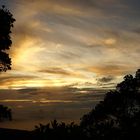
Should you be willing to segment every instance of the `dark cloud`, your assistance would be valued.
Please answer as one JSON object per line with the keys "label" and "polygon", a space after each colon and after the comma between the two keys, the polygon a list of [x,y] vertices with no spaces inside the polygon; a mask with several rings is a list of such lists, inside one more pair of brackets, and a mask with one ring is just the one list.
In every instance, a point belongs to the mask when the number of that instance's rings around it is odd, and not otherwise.
{"label": "dark cloud", "polygon": [[39,90],[38,88],[23,88],[16,91],[22,94],[34,95],[38,94]]}
{"label": "dark cloud", "polygon": [[64,6],[68,5],[71,6],[75,6],[80,7],[80,6],[84,8],[85,7],[94,7],[95,5],[95,1],[93,0],[85,0],[87,1],[83,0],[51,0],[49,1],[55,4],[57,3],[58,4],[62,4]]}
{"label": "dark cloud", "polygon": [[102,83],[107,83],[112,81],[116,78],[113,76],[105,76],[107,77],[102,77],[96,80]]}
{"label": "dark cloud", "polygon": [[[44,123],[46,123],[51,120],[55,119],[63,121],[75,121],[77,122],[80,118],[100,101],[103,99],[104,95],[104,91],[100,90],[90,89],[90,93],[88,90],[84,89],[78,89],[74,88],[70,87],[66,87],[56,88],[55,87],[49,88],[42,88],[34,89],[28,88],[17,90],[0,90],[0,103],[1,103],[12,108],[14,121],[13,119],[13,122],[14,126],[11,126],[11,124],[8,124],[8,127],[24,129],[23,121],[25,125],[26,123],[26,129],[34,128],[33,127],[33,126],[44,121]],[[31,121],[32,123],[31,124],[27,121]],[[77,116],[73,116],[74,113]],[[19,122],[20,126],[18,124]]]}
{"label": "dark cloud", "polygon": [[79,59],[81,56],[79,54],[72,52],[64,51],[59,53],[59,57],[60,57],[66,60],[75,59]]}
{"label": "dark cloud", "polygon": [[58,101],[61,103],[62,102],[67,103],[67,101],[76,102],[86,101],[86,97],[89,100],[96,100],[96,96],[97,97],[97,101],[102,99],[102,98],[107,91],[103,90],[100,89],[100,90],[92,88],[77,88],[70,86],[66,86],[62,87],[57,87],[39,88],[26,88],[14,90],[15,89],[4,90],[0,90],[0,99],[2,100],[6,100],[4,99],[8,100],[4,102],[15,102],[16,104],[16,100],[18,102],[23,102],[28,99],[28,102],[37,101],[37,102],[41,101],[43,102],[40,102],[45,104],[45,100],[47,104],[47,102],[54,103]]}
{"label": "dark cloud", "polygon": [[81,78],[80,77],[82,78],[83,77],[85,77],[85,76],[75,71],[72,71],[57,67],[48,67],[48,68],[40,70],[37,72],[45,73],[54,74],[66,76],[77,77]]}
{"label": "dark cloud", "polygon": [[116,77],[114,76],[109,76],[111,75],[107,76],[104,76],[97,79],[97,83],[100,88],[105,89],[114,89],[117,84],[115,80],[116,80]]}
{"label": "dark cloud", "polygon": [[48,68],[44,70],[39,70],[39,72],[47,73],[56,74],[69,75],[71,75],[71,73],[66,70],[65,70],[61,68],[56,67],[54,68]]}
{"label": "dark cloud", "polygon": [[140,27],[136,27],[138,28],[132,29],[132,33],[133,32],[139,35],[140,33]]}

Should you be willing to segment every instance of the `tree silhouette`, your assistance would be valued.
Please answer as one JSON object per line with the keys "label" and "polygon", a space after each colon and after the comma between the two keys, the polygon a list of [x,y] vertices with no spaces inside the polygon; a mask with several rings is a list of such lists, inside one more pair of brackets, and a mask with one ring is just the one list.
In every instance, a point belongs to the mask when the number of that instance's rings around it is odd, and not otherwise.
{"label": "tree silhouette", "polygon": [[[8,11],[10,10],[5,9],[5,6],[2,6],[2,8],[0,8],[0,72],[6,71],[11,69],[11,58],[9,58],[9,54],[7,53],[7,50],[11,49],[10,48],[12,43],[10,35],[11,31],[11,29],[13,26],[13,24],[15,20],[13,17],[13,15]],[[8,107],[1,105],[0,106],[0,121],[1,121],[5,119],[12,120],[11,108],[10,110]]]}
{"label": "tree silhouette", "polygon": [[92,137],[99,139],[109,139],[113,140],[120,139],[125,139],[129,138],[134,139],[139,139],[140,137],[140,68],[136,73],[134,78],[132,75],[127,75],[124,77],[124,81],[123,81],[117,85],[116,90],[108,92],[105,97],[103,101],[102,101],[90,112],[82,117],[81,122],[81,124],[80,124],[86,134],[87,132],[90,139]]}
{"label": "tree silhouette", "polygon": [[6,120],[10,120],[11,121],[12,120],[12,116],[11,109],[8,108],[8,107],[1,105],[0,106],[0,121]]}
{"label": "tree silhouette", "polygon": [[83,135],[82,130],[79,125],[78,125],[73,122],[69,124],[65,124],[64,122],[58,123],[55,119],[54,121],[50,121],[52,122],[45,125],[40,124],[39,126],[35,126],[35,130],[34,131],[36,135],[37,138],[41,140],[44,139],[42,140],[47,139],[78,139],[87,138]]}
{"label": "tree silhouette", "polygon": [[11,46],[12,43],[10,35],[11,31],[11,29],[13,26],[13,24],[15,20],[13,17],[13,15],[8,11],[10,10],[5,9],[5,6],[1,6],[3,7],[0,10],[0,72],[10,70],[11,68],[11,58],[9,58],[9,53],[8,55],[7,50],[9,50]]}

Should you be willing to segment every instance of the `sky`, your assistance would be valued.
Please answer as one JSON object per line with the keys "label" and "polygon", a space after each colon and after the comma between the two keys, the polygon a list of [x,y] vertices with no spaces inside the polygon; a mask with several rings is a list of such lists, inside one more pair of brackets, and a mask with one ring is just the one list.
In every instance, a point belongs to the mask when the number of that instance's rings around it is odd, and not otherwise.
{"label": "sky", "polygon": [[[75,109],[78,117],[89,109],[103,97],[103,93],[107,90],[115,88],[116,84],[122,81],[124,75],[129,74],[134,74],[139,67],[140,45],[140,1],[138,0],[57,0],[0,0],[0,5],[5,5],[13,15],[16,20],[11,36],[12,38],[12,45],[9,53],[12,60],[12,70],[0,74],[0,103],[10,105],[15,110],[15,117],[20,118],[25,115],[25,118],[31,118],[40,117],[38,111],[43,111],[47,108],[48,118],[72,118]],[[60,113],[57,108],[62,111],[63,109],[63,113]],[[24,115],[18,115],[21,114],[21,109]],[[53,113],[58,111],[58,113],[54,114]]]}

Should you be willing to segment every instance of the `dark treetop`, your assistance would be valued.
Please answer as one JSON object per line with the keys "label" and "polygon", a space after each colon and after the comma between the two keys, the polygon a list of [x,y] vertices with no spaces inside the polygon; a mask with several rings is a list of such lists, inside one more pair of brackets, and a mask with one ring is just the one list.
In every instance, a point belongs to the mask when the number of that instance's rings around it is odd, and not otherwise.
{"label": "dark treetop", "polygon": [[10,70],[11,68],[11,58],[9,58],[9,53],[8,55],[7,50],[9,50],[11,46],[12,43],[10,35],[11,31],[11,29],[13,26],[13,24],[15,20],[13,17],[13,15],[6,9],[5,8],[3,5],[2,8],[0,10],[0,72]]}

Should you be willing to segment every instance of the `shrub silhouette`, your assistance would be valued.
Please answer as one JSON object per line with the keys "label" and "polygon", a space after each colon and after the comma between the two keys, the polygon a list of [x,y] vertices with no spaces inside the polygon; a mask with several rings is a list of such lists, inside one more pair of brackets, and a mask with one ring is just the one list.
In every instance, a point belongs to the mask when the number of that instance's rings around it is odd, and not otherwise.
{"label": "shrub silhouette", "polygon": [[37,136],[38,139],[44,139],[42,140],[47,139],[70,139],[81,138],[81,139],[85,137],[83,134],[81,129],[80,126],[79,126],[73,122],[69,124],[65,124],[64,122],[58,123],[55,119],[54,121],[50,121],[52,122],[45,125],[40,124],[39,126],[35,126],[35,130],[34,131]]}
{"label": "shrub silhouette", "polygon": [[8,108],[8,107],[1,105],[0,106],[0,121],[9,120],[11,121],[12,120],[12,116],[11,109]]}

